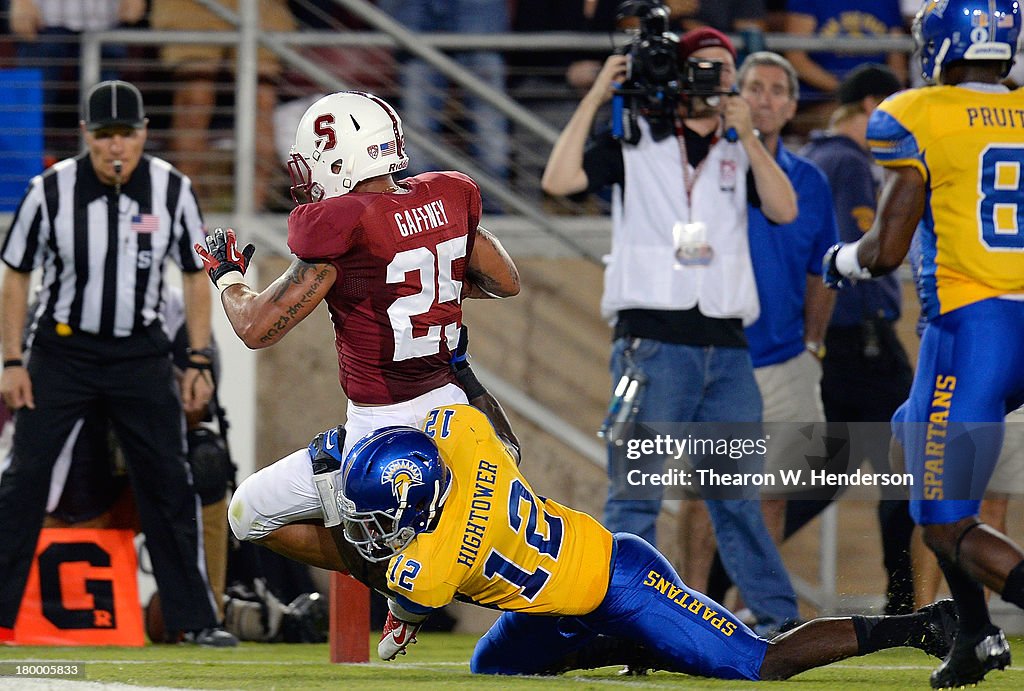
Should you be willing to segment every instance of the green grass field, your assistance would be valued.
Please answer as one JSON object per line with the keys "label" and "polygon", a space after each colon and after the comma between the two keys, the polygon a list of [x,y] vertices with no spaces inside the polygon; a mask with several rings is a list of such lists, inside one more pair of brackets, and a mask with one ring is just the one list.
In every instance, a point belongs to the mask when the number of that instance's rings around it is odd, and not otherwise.
{"label": "green grass field", "polygon": [[[519,678],[472,676],[467,665],[476,637],[471,635],[426,633],[408,655],[393,663],[374,662],[358,665],[331,665],[327,645],[243,644],[237,649],[219,650],[180,646],[148,646],[144,648],[54,647],[0,647],[0,673],[11,675],[15,663],[76,663],[84,666],[87,681],[126,685],[208,689],[315,689],[374,688],[385,691],[406,686],[430,689],[475,688],[525,689],[618,687],[648,689],[665,688],[708,689],[752,688],[748,682],[718,681],[660,672],[641,677],[619,677],[615,667],[552,678]],[[830,691],[850,689],[928,689],[928,675],[938,662],[915,649],[900,649],[852,659],[800,675],[791,681],[757,684],[757,688],[788,688],[801,691]],[[1003,672],[991,672],[981,691],[1018,690],[1024,688],[1024,669],[1011,668]],[[18,678],[0,677],[0,688],[18,689]],[[1011,641],[1015,651],[1022,650],[1022,639]]]}

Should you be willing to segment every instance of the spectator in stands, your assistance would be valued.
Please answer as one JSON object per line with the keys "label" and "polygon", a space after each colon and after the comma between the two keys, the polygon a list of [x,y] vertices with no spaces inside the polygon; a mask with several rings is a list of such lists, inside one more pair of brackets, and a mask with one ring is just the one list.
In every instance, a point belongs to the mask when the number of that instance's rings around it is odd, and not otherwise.
{"label": "spectator in stands", "polygon": [[[507,0],[380,0],[379,7],[413,32],[496,33],[507,32],[511,28]],[[406,128],[424,134],[440,135],[446,128],[445,110],[452,104],[446,93],[450,86],[446,78],[423,60],[407,56],[401,69],[403,123]],[[470,149],[478,165],[491,176],[500,180],[507,179],[509,174],[509,128],[507,119],[500,111],[473,94],[467,93],[462,97],[473,138]],[[505,64],[500,52],[475,50],[456,53],[453,57],[462,67],[498,92],[505,91]],[[410,169],[411,174],[444,168],[410,143],[410,160],[415,162],[416,170]],[[484,211],[495,212],[501,209],[484,197]],[[455,119],[462,119],[462,113],[455,113]]]}
{"label": "spectator in stands", "polygon": [[[582,5],[582,21],[570,30],[582,28],[587,31],[610,35],[621,27],[617,19],[620,2],[616,0],[583,0]],[[566,72],[566,81],[578,92],[577,96],[581,98],[592,85],[602,66],[602,61],[586,56],[574,60],[570,63]]]}
{"label": "spectator in stands", "polygon": [[[175,88],[171,126],[173,137],[170,144],[176,166],[194,182],[201,197],[209,196],[211,190],[204,188],[204,176],[209,162],[205,154],[209,148],[209,132],[217,97],[217,82],[220,72],[226,68],[234,70],[234,47],[182,43],[164,45],[160,51],[160,59],[172,73]],[[277,102],[276,81],[281,69],[276,55],[261,47],[258,54],[258,73],[256,123],[256,173],[254,191],[254,205],[257,210],[265,208],[271,173],[278,168],[273,135],[273,114]],[[153,0],[151,22],[153,28],[159,30],[194,31],[233,30],[237,27],[219,17],[196,0]],[[260,0],[258,8],[261,26],[264,31],[294,31],[296,25],[285,0]],[[226,9],[237,13],[238,0],[221,0]]]}
{"label": "spectator in stands", "polygon": [[682,20],[682,25],[687,28],[695,28],[701,26],[710,26],[724,32],[739,32],[751,30],[764,31],[766,27],[766,10],[764,0],[738,0],[704,1],[694,0],[683,4],[695,6],[686,12],[687,17]]}
{"label": "spectator in stands", "polygon": [[[508,76],[508,87],[510,95],[544,121],[554,127],[562,127],[572,114],[578,96],[568,83],[569,69],[574,63],[586,60],[586,56],[562,50],[511,51],[507,56]],[[512,20],[512,30],[518,32],[579,31],[584,25],[583,2],[550,3],[546,0],[518,0]],[[525,171],[529,177],[522,189],[537,190],[536,182],[545,164],[547,144],[528,130],[516,128],[515,137],[520,146],[515,148],[517,176],[519,171]],[[588,61],[599,67],[597,61]]]}
{"label": "spectator in stands", "polygon": [[765,7],[766,11],[765,22],[765,29],[767,32],[780,33],[784,31],[786,10],[786,0],[765,0]]}
{"label": "spectator in stands", "polygon": [[[562,50],[545,51],[512,51],[507,58],[509,69],[509,89],[517,100],[550,125],[561,128],[568,122],[580,97],[591,87],[602,63],[589,52],[573,52]],[[513,30],[519,32],[568,31],[586,31],[610,36],[616,29],[616,12],[620,0],[578,0],[574,2],[551,3],[547,0],[518,0],[512,22]],[[528,131],[516,132],[517,175],[521,171],[529,177],[529,189],[536,190],[536,178],[540,176],[546,161],[547,144]]]}
{"label": "spectator in stands", "polygon": [[[847,37],[880,37],[890,35],[906,35],[906,29],[898,0],[788,0],[785,32],[797,36],[813,36],[823,39]],[[903,84],[907,79],[907,59],[903,53],[844,54],[828,51],[787,51],[786,56],[797,70],[803,84],[801,109],[802,133],[824,126],[834,106],[834,96],[839,84],[853,68],[865,62],[887,63]]]}
{"label": "spectator in stands", "polygon": [[[78,141],[73,132],[77,117],[78,91],[77,87],[80,50],[79,36],[84,31],[98,31],[138,24],[146,14],[146,0],[97,0],[93,2],[78,0],[10,0],[9,28],[17,39],[16,53],[20,66],[37,68],[42,71],[44,104],[44,127],[48,131],[46,145],[49,154],[56,160],[78,151]],[[127,47],[106,42],[101,50],[104,61],[124,59],[127,55]],[[103,64],[102,79],[106,80],[118,78],[116,65]],[[59,134],[62,130],[73,134],[65,136]]]}
{"label": "spectator in stands", "polygon": [[[835,309],[826,334],[822,394],[827,421],[850,423],[879,423],[878,434],[859,425],[853,431],[854,450],[862,458],[867,458],[876,473],[889,472],[887,424],[897,407],[908,397],[913,375],[908,357],[893,328],[901,312],[901,287],[895,274],[873,280],[845,285],[838,293]],[[897,76],[886,66],[867,64],[854,69],[838,87],[838,104],[827,131],[814,133],[810,142],[801,152],[824,170],[830,182],[842,242],[855,242],[873,225],[880,175],[869,154],[866,136],[868,119],[879,103],[901,88]],[[908,613],[914,606],[909,549],[913,526],[905,497],[889,493],[879,503],[878,510],[885,565],[888,577],[886,613]],[[795,508],[807,519],[825,505],[803,504]]]}

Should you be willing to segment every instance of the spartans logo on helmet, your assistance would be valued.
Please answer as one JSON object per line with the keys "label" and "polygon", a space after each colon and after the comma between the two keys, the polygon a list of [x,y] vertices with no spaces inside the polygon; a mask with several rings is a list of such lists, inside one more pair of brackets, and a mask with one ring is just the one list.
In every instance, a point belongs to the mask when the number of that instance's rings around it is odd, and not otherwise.
{"label": "spartans logo on helmet", "polygon": [[385,560],[405,549],[418,533],[433,531],[451,487],[451,474],[432,439],[422,431],[408,427],[385,427],[366,435],[353,446],[343,463],[339,509],[344,525],[344,537],[367,559],[373,562]]}
{"label": "spartans logo on helmet", "polygon": [[407,506],[410,488],[423,484],[421,471],[413,461],[405,458],[398,458],[387,465],[381,475],[381,484],[391,484],[393,494],[400,506]]}

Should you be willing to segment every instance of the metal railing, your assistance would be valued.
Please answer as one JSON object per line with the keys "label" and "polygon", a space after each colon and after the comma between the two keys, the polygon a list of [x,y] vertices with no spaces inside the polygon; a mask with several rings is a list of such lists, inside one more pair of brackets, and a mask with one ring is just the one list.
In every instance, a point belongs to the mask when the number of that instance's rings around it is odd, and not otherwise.
{"label": "metal railing", "polygon": [[[252,193],[255,185],[255,87],[258,78],[255,57],[257,46],[271,51],[289,68],[326,91],[363,87],[339,76],[337,72],[303,54],[304,49],[329,47],[339,49],[370,48],[401,50],[423,60],[464,91],[477,96],[506,117],[517,135],[512,138],[513,146],[527,135],[534,151],[513,150],[513,160],[532,160],[533,166],[512,166],[515,182],[494,177],[469,156],[437,136],[406,127],[407,140],[443,165],[468,173],[479,183],[486,197],[497,201],[509,217],[503,225],[515,227],[513,234],[531,235],[538,229],[547,240],[549,251],[575,254],[599,263],[609,241],[597,241],[592,237],[580,237],[579,223],[566,222],[564,214],[606,214],[607,206],[601,201],[588,207],[569,201],[547,199],[539,190],[540,168],[563,123],[546,122],[512,98],[516,90],[496,91],[448,57],[448,52],[478,49],[511,52],[535,51],[588,53],[599,59],[629,40],[630,35],[565,32],[490,34],[415,34],[365,0],[332,0],[371,27],[366,31],[302,31],[291,33],[260,32],[255,1],[242,0],[238,15],[208,0],[199,0],[213,7],[222,18],[237,26],[239,30],[192,33],[128,30],[106,31],[82,36],[81,84],[92,84],[99,78],[102,46],[109,43],[139,46],[156,46],[176,43],[238,46],[236,65],[231,212],[248,221],[256,214]],[[763,37],[764,46],[772,50],[819,49],[864,53],[885,50],[908,52],[913,48],[910,37],[820,39],[766,33]],[[547,96],[574,106],[579,95],[566,85]],[[597,227],[607,234],[608,222],[600,217],[586,227]],[[263,226],[284,229],[280,221],[262,220]],[[734,38],[742,50],[747,37],[739,35]]]}

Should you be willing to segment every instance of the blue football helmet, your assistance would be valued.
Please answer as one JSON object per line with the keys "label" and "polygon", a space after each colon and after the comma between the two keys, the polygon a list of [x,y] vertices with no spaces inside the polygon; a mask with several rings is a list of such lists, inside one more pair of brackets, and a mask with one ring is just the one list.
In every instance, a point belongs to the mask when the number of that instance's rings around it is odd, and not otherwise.
{"label": "blue football helmet", "polygon": [[348,454],[342,468],[340,510],[346,540],[355,546],[362,556],[373,562],[383,561],[403,551],[417,534],[433,531],[451,487],[451,474],[432,439],[421,431],[411,427],[393,426],[379,429],[367,435],[356,443]]}
{"label": "blue football helmet", "polygon": [[926,81],[937,83],[943,67],[957,60],[988,60],[1005,61],[1004,77],[1009,72],[1015,54],[1021,27],[1020,0],[927,0],[916,15],[913,26],[914,38],[921,52],[922,75]]}

